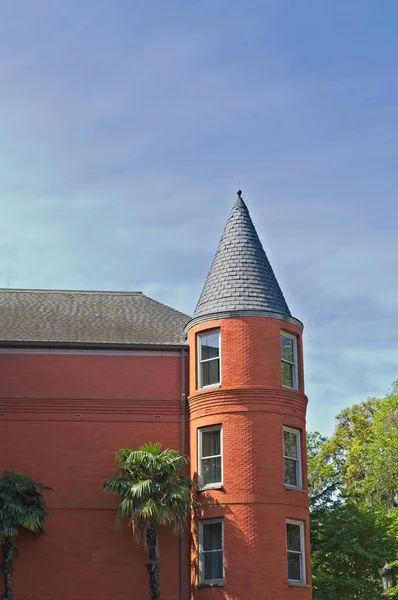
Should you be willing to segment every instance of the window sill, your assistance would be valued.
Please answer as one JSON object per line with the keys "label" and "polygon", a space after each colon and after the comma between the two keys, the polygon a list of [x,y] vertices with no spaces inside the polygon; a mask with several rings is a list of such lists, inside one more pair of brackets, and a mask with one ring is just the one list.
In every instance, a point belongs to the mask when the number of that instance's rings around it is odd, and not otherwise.
{"label": "window sill", "polygon": [[285,486],[284,486],[286,490],[297,491],[302,493],[306,493],[306,490],[303,488],[295,486],[290,486],[292,485],[285,484]]}
{"label": "window sill", "polygon": [[300,390],[296,387],[294,387],[286,386],[282,384],[282,388],[293,391],[298,391]]}
{"label": "window sill", "polygon": [[308,588],[312,587],[310,585],[303,582],[293,581],[289,580],[288,583],[289,586],[294,587],[301,587]]}
{"label": "window sill", "polygon": [[212,581],[199,583],[197,586],[197,588],[219,587],[223,587],[224,585],[224,580],[218,580],[216,581]]}
{"label": "window sill", "polygon": [[224,487],[222,483],[218,484],[212,484],[207,486],[199,487],[197,491],[200,492],[205,492],[213,490],[221,490],[225,491]]}
{"label": "window sill", "polygon": [[209,390],[207,389],[217,388],[221,387],[221,382],[213,384],[212,384],[200,387],[198,387],[196,391]]}

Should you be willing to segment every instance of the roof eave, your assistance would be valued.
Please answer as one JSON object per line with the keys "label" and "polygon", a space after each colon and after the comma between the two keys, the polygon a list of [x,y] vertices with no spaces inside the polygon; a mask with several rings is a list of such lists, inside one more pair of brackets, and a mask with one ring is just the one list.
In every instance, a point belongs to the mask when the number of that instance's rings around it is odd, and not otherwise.
{"label": "roof eave", "polygon": [[304,326],[302,322],[294,317],[278,312],[267,310],[231,310],[227,311],[224,311],[201,315],[192,318],[185,327],[184,331],[186,333],[195,325],[208,321],[213,321],[226,318],[255,317],[261,316],[262,317],[277,319],[297,326],[303,330]]}
{"label": "roof eave", "polygon": [[0,340],[0,348],[42,348],[88,350],[175,350],[180,350],[187,349],[187,343],[175,344],[154,344],[132,343],[120,343],[98,342],[78,342],[50,341]]}

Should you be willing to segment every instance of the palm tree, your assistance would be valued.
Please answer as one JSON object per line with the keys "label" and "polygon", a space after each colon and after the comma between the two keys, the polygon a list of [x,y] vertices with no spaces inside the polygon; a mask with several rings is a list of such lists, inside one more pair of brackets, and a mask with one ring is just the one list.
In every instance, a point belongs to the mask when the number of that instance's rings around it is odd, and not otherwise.
{"label": "palm tree", "polygon": [[18,554],[18,549],[14,540],[21,530],[37,533],[43,533],[45,519],[47,512],[42,491],[50,489],[45,487],[25,474],[11,471],[5,471],[0,474],[0,544],[2,555],[0,567],[4,580],[4,599],[13,600],[12,577],[14,561]]}
{"label": "palm tree", "polygon": [[148,551],[149,559],[146,565],[148,571],[151,600],[160,600],[158,526],[170,526],[175,534],[182,535],[185,522],[190,512],[192,484],[190,478],[183,475],[183,471],[188,459],[175,450],[170,449],[162,450],[161,444],[151,442],[140,446],[137,450],[121,449],[115,454],[118,465],[118,476],[105,481],[103,488],[104,492],[121,497],[117,515],[117,522],[128,516],[136,545],[145,547]]}

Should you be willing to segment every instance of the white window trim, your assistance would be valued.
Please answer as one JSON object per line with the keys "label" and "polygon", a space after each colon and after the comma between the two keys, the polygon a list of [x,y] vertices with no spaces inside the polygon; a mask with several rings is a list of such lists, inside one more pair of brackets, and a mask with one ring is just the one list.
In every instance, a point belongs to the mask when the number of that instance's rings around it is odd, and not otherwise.
{"label": "white window trim", "polygon": [[[282,387],[286,389],[298,390],[298,370],[297,357],[298,359],[297,350],[297,338],[296,336],[285,331],[281,330],[281,363],[285,362],[286,363],[293,366],[293,387],[287,386],[282,383]],[[282,336],[289,338],[293,340],[293,347],[294,361],[293,363],[282,358]],[[281,378],[282,376],[282,368],[281,370]]]}
{"label": "white window trim", "polygon": [[[219,425],[209,426],[198,428],[198,441],[197,439],[198,447],[198,451],[197,456],[198,462],[197,466],[198,472],[198,480],[199,490],[217,489],[223,487],[223,429],[221,424]],[[221,481],[219,482],[210,483],[206,485],[203,484],[202,454],[202,436],[203,432],[216,431],[216,430],[220,431],[220,445],[221,467]],[[205,458],[211,458],[210,456]]]}
{"label": "white window trim", "polygon": [[[222,375],[221,370],[221,333],[220,328],[216,328],[201,332],[197,334],[197,389],[206,389],[215,387],[219,387],[221,384],[221,379]],[[201,338],[212,333],[216,333],[217,331],[219,338],[219,354],[218,358],[219,362],[219,382],[213,384],[205,385],[202,384],[202,371],[201,367],[202,363],[206,362],[210,362],[212,360],[218,360],[215,358],[201,360],[201,346],[200,342]]]}
{"label": "white window trim", "polygon": [[304,523],[305,522],[291,519],[286,519],[286,525],[289,524],[295,525],[300,527],[300,538],[301,552],[294,551],[288,550],[287,545],[287,526],[286,529],[286,551],[296,553],[301,555],[301,580],[289,579],[288,577],[288,584],[306,584],[306,571],[305,548]]}
{"label": "white window trim", "polygon": [[283,427],[282,437],[283,451],[283,459],[296,460],[285,455],[285,450],[284,431],[296,434],[297,454],[297,484],[296,486],[289,484],[284,481],[285,487],[291,489],[303,489],[302,487],[303,483],[302,478],[302,464],[301,441],[301,430],[284,426]]}
{"label": "white window trim", "polygon": [[[225,572],[224,557],[225,553],[224,546],[224,518],[215,518],[213,519],[204,519],[199,521],[199,585],[223,585],[225,578]],[[204,564],[203,541],[203,526],[208,524],[212,524],[214,523],[221,523],[221,545],[223,556],[223,577],[220,579],[215,579],[209,580],[204,579]]]}

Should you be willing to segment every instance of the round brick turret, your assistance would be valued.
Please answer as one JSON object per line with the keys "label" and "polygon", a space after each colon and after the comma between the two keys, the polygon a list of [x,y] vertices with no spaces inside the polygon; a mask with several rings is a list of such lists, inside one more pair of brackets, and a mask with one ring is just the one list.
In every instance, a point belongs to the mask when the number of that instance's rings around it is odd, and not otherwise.
{"label": "round brick turret", "polygon": [[[311,600],[308,496],[306,483],[305,420],[307,401],[304,391],[301,323],[292,317],[258,238],[246,207],[240,196],[233,209],[192,321],[187,326],[190,360],[189,420],[192,476],[199,478],[198,502],[193,527],[193,550],[192,598],[202,599],[259,600]],[[210,349],[214,366],[210,382],[201,375],[203,352],[200,344],[210,344],[203,335],[218,333],[219,349]],[[220,431],[220,457],[207,459],[201,443],[203,432]],[[294,355],[282,377],[281,339],[292,343]],[[200,473],[211,464],[213,482],[207,483]],[[297,442],[297,460],[289,445],[292,440]],[[222,548],[217,536],[223,530]],[[216,528],[202,529],[213,522]]]}

